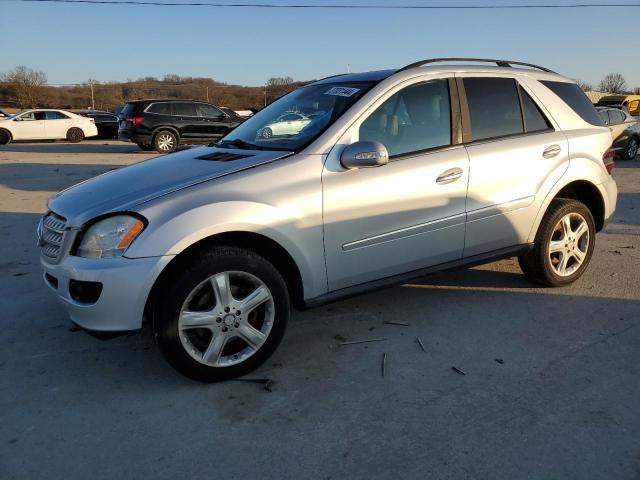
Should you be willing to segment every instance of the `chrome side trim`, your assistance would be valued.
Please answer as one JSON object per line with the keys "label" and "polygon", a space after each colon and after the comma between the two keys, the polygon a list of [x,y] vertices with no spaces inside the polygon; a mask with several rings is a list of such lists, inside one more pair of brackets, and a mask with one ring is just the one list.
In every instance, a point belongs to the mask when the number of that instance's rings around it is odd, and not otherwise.
{"label": "chrome side trim", "polygon": [[459,225],[464,224],[466,215],[464,213],[449,217],[408,227],[377,235],[345,244],[341,247],[343,251],[348,251],[356,249],[396,240],[403,238],[430,232]]}
{"label": "chrome side trim", "polygon": [[467,222],[470,222],[493,216],[503,214],[512,211],[527,207],[533,203],[535,199],[535,196],[531,196],[525,197],[507,202],[482,208],[467,212]]}

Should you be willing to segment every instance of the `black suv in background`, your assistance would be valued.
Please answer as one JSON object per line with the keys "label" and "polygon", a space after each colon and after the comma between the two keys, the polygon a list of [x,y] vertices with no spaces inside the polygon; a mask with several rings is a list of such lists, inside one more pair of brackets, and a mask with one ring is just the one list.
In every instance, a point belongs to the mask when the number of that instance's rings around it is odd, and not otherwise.
{"label": "black suv in background", "polygon": [[227,113],[215,106],[204,102],[185,100],[139,100],[128,102],[119,114],[118,139],[135,142],[143,150],[155,150],[161,153],[173,152],[180,143],[202,143],[216,140],[225,135],[243,121],[241,117]]}

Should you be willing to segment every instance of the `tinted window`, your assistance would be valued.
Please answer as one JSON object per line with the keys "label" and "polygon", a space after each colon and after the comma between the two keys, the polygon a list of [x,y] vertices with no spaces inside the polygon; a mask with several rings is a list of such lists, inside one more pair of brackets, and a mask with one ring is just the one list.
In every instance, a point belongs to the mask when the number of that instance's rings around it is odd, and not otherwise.
{"label": "tinted window", "polygon": [[527,132],[531,132],[547,130],[552,128],[551,125],[540,109],[530,96],[521,87],[520,90],[522,102],[522,106],[524,113],[525,124]]}
{"label": "tinted window", "polygon": [[197,115],[203,117],[210,117],[215,118],[220,117],[224,115],[219,109],[211,105],[205,104],[196,104]]}
{"label": "tinted window", "polygon": [[51,120],[68,119],[69,117],[60,112],[54,111],[49,111],[45,112],[47,120]]}
{"label": "tinted window", "polygon": [[134,115],[138,107],[138,103],[129,103],[125,105],[125,107],[121,110],[120,115],[123,117],[130,117]]}
{"label": "tinted window", "polygon": [[184,116],[193,116],[193,117],[197,116],[196,107],[194,103],[174,103],[174,109],[175,115]]}
{"label": "tinted window", "polygon": [[378,108],[361,124],[359,134],[360,140],[378,141],[384,144],[389,152],[390,156],[394,156],[449,145],[451,141],[451,123],[448,80],[437,80],[430,82],[416,85],[405,88],[391,97]]}
{"label": "tinted window", "polygon": [[548,87],[557,95],[584,120],[592,125],[603,126],[603,122],[596,109],[582,90],[577,84],[572,83],[549,81],[542,81],[541,83]]}
{"label": "tinted window", "polygon": [[285,115],[280,118],[280,121],[296,121],[301,119],[302,118],[298,115],[294,114],[288,114],[286,115]]}
{"label": "tinted window", "polygon": [[625,116],[622,111],[614,110],[609,110],[609,115],[610,123],[615,125],[623,123],[625,120]]}
{"label": "tinted window", "polygon": [[471,120],[472,140],[480,140],[522,133],[524,132],[517,86],[515,80],[506,78],[464,78],[464,84]]}
{"label": "tinted window", "polygon": [[151,113],[165,115],[171,115],[172,113],[172,106],[170,103],[164,102],[162,103],[157,103],[153,104],[148,107],[147,111]]}

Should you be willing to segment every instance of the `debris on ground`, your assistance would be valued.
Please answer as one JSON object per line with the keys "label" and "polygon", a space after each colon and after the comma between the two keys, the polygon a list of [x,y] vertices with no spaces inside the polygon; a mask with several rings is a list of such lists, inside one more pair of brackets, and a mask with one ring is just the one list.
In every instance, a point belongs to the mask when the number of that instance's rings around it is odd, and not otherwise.
{"label": "debris on ground", "polygon": [[501,358],[495,358],[495,361],[500,364],[504,364],[504,360]]}
{"label": "debris on ground", "polygon": [[452,366],[451,369],[457,373],[461,375],[466,375],[466,373],[460,369],[454,366]]}
{"label": "debris on ground", "polygon": [[410,326],[409,323],[397,321],[389,320],[391,321],[385,321],[384,323],[386,324],[404,326]]}
{"label": "debris on ground", "polygon": [[426,353],[426,351],[425,347],[420,338],[421,337],[416,337],[416,340],[422,350]]}
{"label": "debris on ground", "polygon": [[335,334],[333,338],[338,341],[341,342],[345,342],[346,340],[346,338],[340,334]]}
{"label": "debris on ground", "polygon": [[622,253],[618,250],[612,250],[608,252],[611,253],[618,255],[622,255]]}
{"label": "debris on ground", "polygon": [[237,381],[251,383],[255,383],[262,384],[265,391],[272,392],[272,387],[274,383],[271,379],[265,378],[237,378],[232,380]]}
{"label": "debris on ground", "polygon": [[349,345],[374,342],[384,341],[388,339],[386,338],[375,338],[371,339],[365,339],[341,342],[340,345]]}
{"label": "debris on ground", "polygon": [[384,351],[382,358],[382,377],[385,378],[386,370],[387,357],[387,353],[385,352]]}

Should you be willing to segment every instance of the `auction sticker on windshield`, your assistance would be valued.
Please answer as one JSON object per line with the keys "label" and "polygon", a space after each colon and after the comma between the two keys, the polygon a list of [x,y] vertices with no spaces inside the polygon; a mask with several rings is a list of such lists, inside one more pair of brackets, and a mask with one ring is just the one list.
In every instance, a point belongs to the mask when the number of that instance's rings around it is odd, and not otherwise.
{"label": "auction sticker on windshield", "polygon": [[350,97],[356,93],[360,90],[359,88],[341,87],[333,87],[326,92],[325,91],[325,95],[339,96],[346,97]]}

